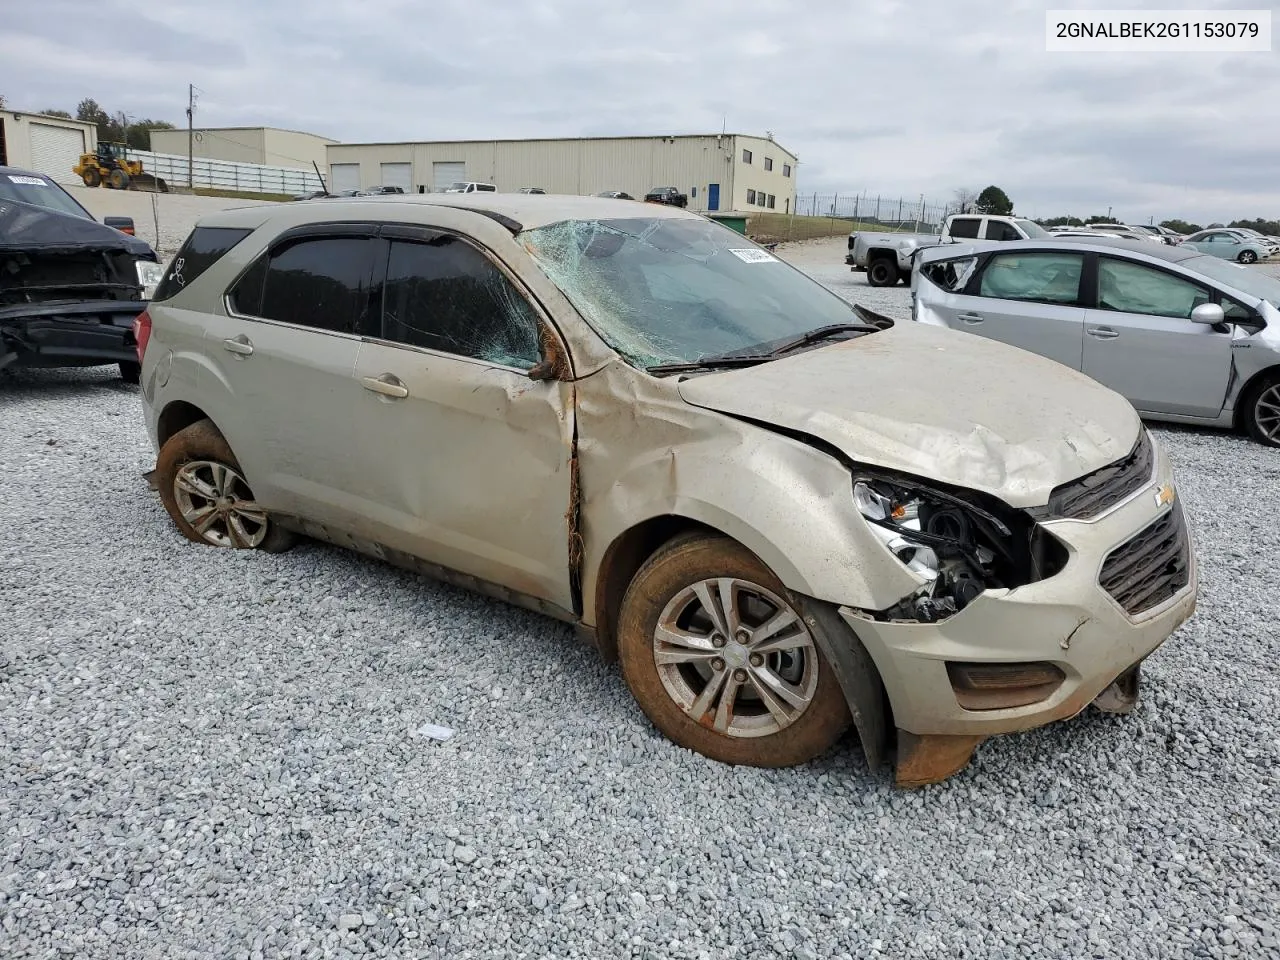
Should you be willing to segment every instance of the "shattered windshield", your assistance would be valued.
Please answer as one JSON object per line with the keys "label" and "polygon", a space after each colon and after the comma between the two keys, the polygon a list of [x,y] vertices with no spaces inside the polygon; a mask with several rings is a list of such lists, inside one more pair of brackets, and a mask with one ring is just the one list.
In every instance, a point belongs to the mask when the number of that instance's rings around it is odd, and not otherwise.
{"label": "shattered windshield", "polygon": [[641,367],[684,363],[786,340],[823,326],[860,322],[851,305],[799,271],[724,226],[702,219],[661,217],[562,222],[521,232],[520,238],[529,254],[605,341],[633,365]]}

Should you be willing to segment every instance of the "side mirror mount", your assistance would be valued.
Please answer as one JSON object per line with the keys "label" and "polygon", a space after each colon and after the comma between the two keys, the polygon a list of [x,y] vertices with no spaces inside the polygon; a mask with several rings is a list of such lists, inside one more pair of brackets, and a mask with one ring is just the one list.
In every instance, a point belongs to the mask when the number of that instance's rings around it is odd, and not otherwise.
{"label": "side mirror mount", "polygon": [[1190,320],[1195,323],[1213,326],[1218,326],[1225,323],[1225,314],[1223,309],[1219,304],[1211,303],[1204,303],[1195,307],[1190,314]]}
{"label": "side mirror mount", "polygon": [[546,325],[540,325],[540,346],[541,360],[526,372],[529,379],[534,381],[563,380],[570,379],[570,365],[558,337]]}

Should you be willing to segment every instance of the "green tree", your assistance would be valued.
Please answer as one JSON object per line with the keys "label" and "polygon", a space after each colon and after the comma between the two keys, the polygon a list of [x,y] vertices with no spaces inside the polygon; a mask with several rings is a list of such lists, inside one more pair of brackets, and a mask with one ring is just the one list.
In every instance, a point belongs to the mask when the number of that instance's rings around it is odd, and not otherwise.
{"label": "green tree", "polygon": [[1069,226],[1076,227],[1084,225],[1084,221],[1077,217],[1068,215],[1050,218],[1039,221],[1040,225],[1047,228],[1058,226]]}
{"label": "green tree", "polygon": [[84,98],[77,104],[76,113],[76,119],[97,124],[98,140],[106,142],[120,140],[118,125],[100,104],[92,98]]}
{"label": "green tree", "polygon": [[129,124],[127,134],[127,143],[132,150],[151,151],[151,143],[150,132],[157,129],[168,130],[175,129],[174,125],[167,121],[147,119],[143,119]]}
{"label": "green tree", "polygon": [[0,93],[0,109],[6,109],[6,101],[4,95]]}
{"label": "green tree", "polygon": [[1004,191],[996,185],[990,185],[981,191],[974,204],[975,210],[982,213],[1005,216],[1012,214],[1013,210],[1013,203]]}
{"label": "green tree", "polygon": [[1203,229],[1200,225],[1192,223],[1179,219],[1171,219],[1160,222],[1160,226],[1167,228],[1181,234],[1189,234],[1197,232]]}
{"label": "green tree", "polygon": [[45,109],[40,111],[42,115],[68,119],[72,119],[72,115],[66,111],[54,109]]}
{"label": "green tree", "polygon": [[1232,221],[1228,226],[1235,227],[1243,227],[1252,229],[1267,236],[1280,235],[1280,222],[1273,220],[1268,220],[1261,218],[1257,218],[1252,220],[1244,220],[1244,219]]}
{"label": "green tree", "polygon": [[1085,224],[1102,223],[1106,223],[1119,224],[1121,221],[1112,216],[1106,215],[1096,215],[1085,218]]}

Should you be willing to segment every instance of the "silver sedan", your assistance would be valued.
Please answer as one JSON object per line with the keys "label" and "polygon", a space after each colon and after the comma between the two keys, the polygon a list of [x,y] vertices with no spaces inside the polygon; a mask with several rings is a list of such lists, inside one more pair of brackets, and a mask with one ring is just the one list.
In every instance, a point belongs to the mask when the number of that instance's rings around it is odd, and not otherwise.
{"label": "silver sedan", "polygon": [[1256,268],[1235,265],[1188,247],[1136,247],[1121,240],[1061,239],[1004,243],[999,249],[947,246],[923,250],[912,279],[914,321],[971,332],[1029,350],[1081,371],[1126,397],[1145,418],[1246,430],[1259,443],[1280,447],[1280,282]]}

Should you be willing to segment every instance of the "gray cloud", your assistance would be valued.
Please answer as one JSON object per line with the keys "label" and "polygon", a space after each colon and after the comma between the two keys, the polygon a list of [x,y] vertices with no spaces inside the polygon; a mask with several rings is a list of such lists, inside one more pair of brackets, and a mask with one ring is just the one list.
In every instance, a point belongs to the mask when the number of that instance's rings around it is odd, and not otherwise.
{"label": "gray cloud", "polygon": [[[1110,205],[1128,219],[1177,216],[1205,220],[1280,214],[1274,186],[1280,177],[1280,140],[1269,110],[1280,92],[1279,54],[1048,54],[1044,49],[1044,10],[1098,5],[1091,0],[974,0],[965,4],[895,0],[812,0],[801,7],[762,0],[656,1],[617,9],[584,0],[539,0],[481,14],[466,0],[368,0],[364,4],[319,0],[303,5],[246,0],[173,0],[140,8],[125,0],[101,0],[90,19],[79,1],[48,0],[7,10],[0,38],[0,89],[15,106],[72,108],[82,96],[94,96],[108,107],[182,123],[188,81],[202,89],[197,121],[211,125],[265,124],[305,129],[347,141],[689,133],[770,131],[798,156],[801,191],[949,199],[956,187],[1004,186],[1022,213],[1101,213]],[[1197,6],[1250,9],[1257,3],[1197,0]],[[1167,0],[1130,0],[1124,6],[1163,8]]]}

